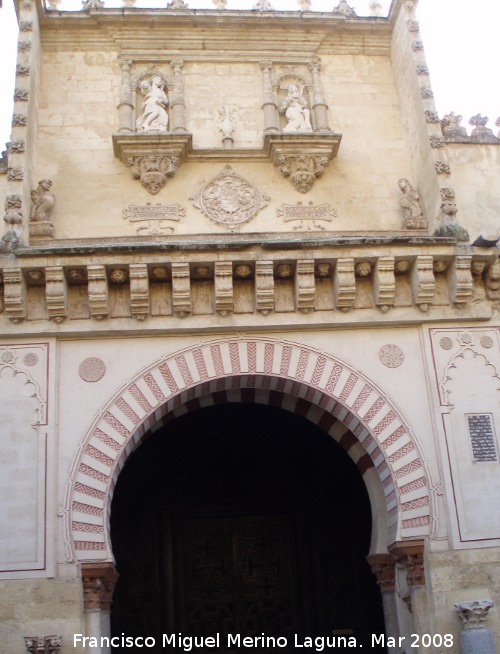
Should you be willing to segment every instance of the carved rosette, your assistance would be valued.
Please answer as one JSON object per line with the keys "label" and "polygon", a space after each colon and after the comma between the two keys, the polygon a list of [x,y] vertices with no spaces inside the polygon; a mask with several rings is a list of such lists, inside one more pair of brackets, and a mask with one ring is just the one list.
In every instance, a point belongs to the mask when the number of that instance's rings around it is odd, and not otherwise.
{"label": "carved rosette", "polygon": [[270,198],[264,194],[235,172],[230,165],[226,165],[221,173],[207,183],[193,200],[194,205],[198,208],[211,220],[217,224],[231,229],[235,229],[248,222],[254,218],[260,210],[268,204]]}

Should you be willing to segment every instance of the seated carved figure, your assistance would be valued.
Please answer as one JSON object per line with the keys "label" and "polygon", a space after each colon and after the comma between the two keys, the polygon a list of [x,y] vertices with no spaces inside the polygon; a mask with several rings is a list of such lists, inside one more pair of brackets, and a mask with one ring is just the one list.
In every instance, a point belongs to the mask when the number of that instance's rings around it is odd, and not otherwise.
{"label": "seated carved figure", "polygon": [[307,102],[303,95],[303,91],[295,84],[289,84],[288,88],[288,92],[281,106],[281,112],[285,113],[288,123],[283,130],[283,132],[312,132],[312,126],[310,120],[310,112],[307,108]]}
{"label": "seated carved figure", "polygon": [[417,192],[410,182],[406,178],[402,178],[398,181],[398,185],[403,195],[399,199],[399,204],[403,211],[404,227],[408,229],[423,228],[427,226],[426,221],[423,215],[419,200],[419,196]]}
{"label": "seated carved figure", "polygon": [[45,222],[51,220],[51,216],[55,203],[55,198],[54,194],[50,192],[52,185],[52,181],[48,179],[45,179],[40,181],[37,189],[31,192],[32,205],[31,218],[32,222]]}
{"label": "seated carved figure", "polygon": [[138,118],[136,123],[137,131],[142,132],[151,131],[166,132],[168,129],[168,115],[165,108],[168,104],[168,99],[164,89],[164,84],[161,78],[157,76],[153,76],[150,82],[144,80],[141,84],[141,90],[146,98],[142,105],[143,109],[142,115]]}

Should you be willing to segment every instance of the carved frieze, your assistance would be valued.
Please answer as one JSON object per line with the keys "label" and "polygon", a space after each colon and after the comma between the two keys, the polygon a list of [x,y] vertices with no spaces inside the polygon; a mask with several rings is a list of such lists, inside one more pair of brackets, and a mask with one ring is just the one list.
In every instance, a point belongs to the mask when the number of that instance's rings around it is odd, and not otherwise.
{"label": "carved frieze", "polygon": [[253,219],[262,208],[266,206],[270,199],[233,170],[230,165],[226,165],[221,173],[204,185],[193,201],[194,205],[202,211],[213,222],[232,230],[236,229]]}
{"label": "carved frieze", "polygon": [[315,205],[311,202],[304,206],[302,202],[298,202],[294,205],[282,204],[282,208],[277,209],[277,216],[282,218],[284,223],[294,223],[292,229],[302,231],[325,230],[327,227],[321,223],[326,222],[331,222],[336,215],[336,210],[332,208],[329,204]]}
{"label": "carved frieze", "polygon": [[129,205],[128,209],[124,209],[123,213],[124,219],[137,226],[136,233],[151,236],[167,234],[172,234],[174,231],[174,227],[171,223],[178,222],[185,214],[185,209],[178,204],[166,205],[159,203],[152,205],[146,202],[146,205]]}

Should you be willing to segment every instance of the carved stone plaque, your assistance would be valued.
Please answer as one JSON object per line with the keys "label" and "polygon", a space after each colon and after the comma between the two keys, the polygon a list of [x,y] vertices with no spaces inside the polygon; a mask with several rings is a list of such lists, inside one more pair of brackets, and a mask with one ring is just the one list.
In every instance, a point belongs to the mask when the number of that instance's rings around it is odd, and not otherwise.
{"label": "carved stone plaque", "polygon": [[492,421],[492,416],[489,414],[478,414],[474,415],[468,415],[467,419],[474,459],[475,462],[496,462],[498,458]]}
{"label": "carved stone plaque", "polygon": [[267,205],[269,197],[259,192],[257,188],[252,185],[233,170],[230,165],[226,165],[221,173],[204,185],[200,192],[193,199],[193,204],[215,223],[231,229],[235,229],[254,218],[260,209]]}
{"label": "carved stone plaque", "polygon": [[149,202],[145,205],[130,205],[123,213],[125,219],[132,223],[138,223],[136,234],[155,235],[174,233],[174,227],[168,223],[172,221],[176,222],[179,221],[181,217],[185,215],[185,209],[176,204],[170,205],[162,205],[159,203],[153,206]]}
{"label": "carved stone plaque", "polygon": [[282,217],[284,222],[294,222],[293,229],[311,231],[319,229],[324,231],[327,227],[321,222],[331,222],[336,215],[336,210],[331,208],[329,204],[315,205],[311,202],[307,205],[303,205],[301,201],[295,205],[282,204],[282,208],[277,210],[278,217]]}

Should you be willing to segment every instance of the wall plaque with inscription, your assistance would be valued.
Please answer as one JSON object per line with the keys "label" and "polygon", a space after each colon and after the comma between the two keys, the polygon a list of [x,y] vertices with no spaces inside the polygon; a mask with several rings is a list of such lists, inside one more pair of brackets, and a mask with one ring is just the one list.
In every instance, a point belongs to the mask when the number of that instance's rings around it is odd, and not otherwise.
{"label": "wall plaque with inscription", "polygon": [[307,206],[300,202],[295,205],[282,204],[282,208],[277,210],[278,217],[282,217],[284,222],[295,222],[292,229],[297,230],[313,231],[316,230],[326,230],[326,226],[322,223],[327,222],[331,222],[337,211],[328,204],[314,205],[311,201]]}
{"label": "wall plaque with inscription", "polygon": [[476,414],[467,416],[468,427],[472,446],[474,462],[494,462],[498,461],[498,456],[493,427],[492,416],[489,414]]}
{"label": "wall plaque with inscription", "polygon": [[124,218],[131,223],[138,223],[136,231],[137,234],[154,235],[170,234],[174,232],[174,226],[168,223],[179,221],[185,214],[185,209],[179,206],[179,204],[165,205],[158,204],[154,205],[148,203],[145,205],[130,205],[129,208],[124,210]]}

